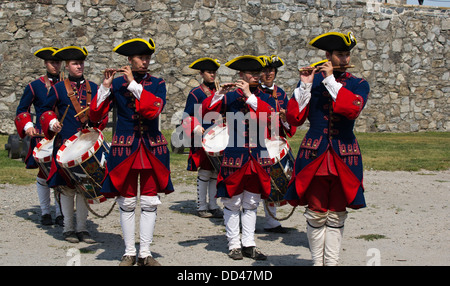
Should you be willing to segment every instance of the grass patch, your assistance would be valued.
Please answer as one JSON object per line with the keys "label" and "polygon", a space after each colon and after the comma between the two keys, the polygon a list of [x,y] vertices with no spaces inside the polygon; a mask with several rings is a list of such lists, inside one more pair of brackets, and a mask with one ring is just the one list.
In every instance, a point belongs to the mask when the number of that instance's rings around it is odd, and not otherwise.
{"label": "grass patch", "polygon": [[[363,157],[364,169],[369,170],[400,171],[415,171],[424,170],[437,171],[450,169],[450,132],[419,132],[415,133],[358,133],[356,134]],[[13,160],[8,158],[8,154],[4,147],[8,139],[8,135],[0,135],[0,183],[8,183],[20,185],[24,185],[34,183],[38,171],[35,169],[27,170],[21,160]],[[184,154],[170,153],[172,178],[174,184],[195,184],[197,175],[197,172],[186,171],[188,155],[188,150],[186,149]],[[306,131],[300,129],[292,138],[288,138],[294,156],[296,156],[298,149]],[[169,142],[172,130],[163,130],[163,134]],[[104,134],[107,141],[110,142],[112,137],[111,131],[106,131]]]}
{"label": "grass patch", "polygon": [[371,241],[379,239],[383,239],[388,238],[384,235],[376,234],[370,234],[366,235],[361,235],[355,238],[359,239],[363,239],[367,241]]}
{"label": "grass patch", "polygon": [[365,169],[392,171],[400,170],[407,171],[418,171],[422,169],[433,171],[446,170],[450,168],[450,132],[420,132],[418,133],[357,133],[356,135],[361,149]]}

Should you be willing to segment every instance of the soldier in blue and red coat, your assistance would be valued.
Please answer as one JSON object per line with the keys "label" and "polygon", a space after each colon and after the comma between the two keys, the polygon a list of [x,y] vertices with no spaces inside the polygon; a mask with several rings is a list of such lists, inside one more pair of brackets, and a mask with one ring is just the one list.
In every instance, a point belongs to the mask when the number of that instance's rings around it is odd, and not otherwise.
{"label": "soldier in blue and red coat", "polygon": [[[87,230],[86,224],[88,213],[88,209],[85,203],[83,195],[77,192],[75,188],[75,182],[70,178],[56,161],[56,154],[65,141],[78,132],[86,127],[88,123],[87,113],[77,117],[75,115],[88,106],[91,100],[92,94],[97,91],[97,84],[94,83],[84,78],[84,63],[88,53],[86,49],[74,46],[67,46],[56,51],[52,55],[65,61],[65,67],[68,72],[68,78],[58,83],[52,87],[42,108],[43,112],[39,119],[45,136],[50,139],[54,138],[53,144],[53,159],[47,182],[50,187],[65,190],[61,193],[60,202],[64,219],[64,228],[63,233],[64,239],[72,243],[83,241],[87,243],[95,243]],[[76,198],[76,227],[73,219],[74,213],[74,198]]]}
{"label": "soldier in blue and red coat", "polygon": [[150,249],[156,220],[157,205],[161,204],[158,194],[163,193],[168,194],[174,191],[170,175],[170,155],[167,146],[167,141],[159,129],[159,116],[166,103],[166,85],[164,80],[153,76],[147,72],[151,57],[155,50],[155,44],[152,39],[146,40],[137,38],[126,41],[115,47],[113,51],[128,58],[130,65],[122,68],[123,76],[114,78],[116,70],[106,70],[104,80],[91,104],[90,117],[93,122],[100,122],[106,116],[110,108],[116,108],[118,118],[107,163],[107,170],[101,192],[107,197],[115,197],[120,207],[120,218],[125,246],[125,253],[121,260],[120,266],[130,266],[136,264],[135,229],[135,211],[138,193],[140,190],[140,205],[141,209],[140,224],[140,246],[137,265],[150,266],[159,264],[152,256]]}
{"label": "soldier in blue and red coat", "polygon": [[[283,138],[292,137],[296,131],[296,127],[289,124],[286,120],[286,112],[288,101],[289,100],[285,92],[282,88],[275,84],[275,80],[278,72],[278,68],[284,65],[283,59],[275,55],[269,56],[261,56],[267,63],[263,69],[261,75],[261,88],[263,92],[269,94],[276,102],[276,110],[279,116],[279,128],[272,129],[278,133],[272,134],[272,136],[278,136]],[[272,203],[269,202],[264,204],[265,214],[265,219],[264,230],[268,232],[282,233],[286,233],[287,229],[283,228],[278,220],[275,219],[276,215],[276,206]],[[286,201],[283,200],[280,204],[280,206],[285,205]]]}
{"label": "soldier in blue and red coat", "polygon": [[356,41],[352,33],[344,34],[336,32],[330,32],[314,38],[310,43],[313,47],[326,51],[327,61],[316,67],[305,68],[300,70],[300,82],[288,104],[287,113],[287,120],[291,125],[298,126],[304,123],[307,118],[310,123],[310,127],[301,144],[295,164],[295,174],[290,183],[285,197],[291,205],[306,205],[305,215],[307,222],[307,236],[314,265],[336,265],[338,262],[345,220],[347,216],[347,208],[359,209],[365,206],[363,179],[363,168],[360,148],[353,132],[354,124],[367,102],[370,89],[366,80],[354,76],[345,70],[350,61],[350,50],[356,45]]}
{"label": "soldier in blue and red coat", "polygon": [[[203,102],[202,115],[206,116],[209,112],[216,112],[217,115],[226,113],[226,123],[229,135],[228,144],[224,151],[223,159],[217,181],[217,196],[221,198],[224,208],[224,217],[229,250],[229,257],[233,259],[241,259],[245,256],[258,260],[264,260],[268,258],[256,247],[254,236],[258,204],[260,200],[269,197],[271,188],[270,171],[271,161],[264,143],[265,138],[269,136],[269,129],[272,115],[275,114],[275,100],[258,88],[261,70],[265,66],[265,62],[255,56],[245,55],[236,58],[226,63],[227,67],[238,71],[241,79],[234,83],[225,84],[213,97],[206,98]],[[242,225],[242,239],[240,239],[240,221]],[[237,87],[233,92],[229,90]]]}
{"label": "soldier in blue and red coat", "polygon": [[216,75],[220,64],[217,59],[205,57],[194,61],[189,67],[193,69],[198,70],[202,79],[202,83],[190,91],[186,101],[183,117],[183,124],[184,133],[191,142],[188,160],[187,171],[198,171],[197,182],[197,215],[204,218],[223,218],[223,212],[217,204],[217,200],[216,196],[217,190],[216,186],[218,171],[213,167],[204,150],[196,138],[200,138],[204,131],[213,125],[212,123],[203,122],[200,124],[201,118],[197,118],[201,109],[201,105],[204,99],[214,95],[216,91]]}
{"label": "soldier in blue and red coat", "polygon": [[[35,147],[43,137],[40,124],[39,119],[43,111],[43,106],[50,88],[60,81],[61,59],[57,58],[51,55],[58,49],[54,47],[45,47],[35,52],[34,55],[43,60],[46,68],[46,75],[40,77],[27,85],[22,96],[16,111],[15,125],[20,138],[24,138],[28,136],[31,138],[28,152],[25,159],[26,169],[32,169],[39,168],[32,154]],[[47,175],[44,170],[39,169],[36,186],[41,209],[41,223],[44,225],[53,225],[50,206],[51,198],[51,193],[46,181]],[[55,200],[55,211],[56,215],[55,222],[58,225],[63,225],[63,219],[58,200]],[[36,114],[35,121],[35,125],[29,110],[33,105]]]}

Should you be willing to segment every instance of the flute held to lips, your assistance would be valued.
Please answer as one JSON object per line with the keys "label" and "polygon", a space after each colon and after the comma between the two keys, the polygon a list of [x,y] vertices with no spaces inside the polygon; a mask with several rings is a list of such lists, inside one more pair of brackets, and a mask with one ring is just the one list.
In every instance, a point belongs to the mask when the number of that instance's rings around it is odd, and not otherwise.
{"label": "flute held to lips", "polygon": [[[126,70],[122,69],[115,69],[110,68],[103,70],[102,73],[107,72],[105,71],[118,72],[123,72]],[[146,69],[131,69],[132,72],[147,72],[150,70]]]}
{"label": "flute held to lips", "polygon": [[[349,68],[353,68],[356,66],[352,65],[346,65],[344,66],[333,66],[333,69]],[[305,71],[309,71],[314,69],[316,67],[306,67],[304,68],[300,68],[299,70],[300,72]],[[320,66],[317,66],[317,68],[320,68]]]}
{"label": "flute held to lips", "polygon": [[[224,84],[221,84],[220,87],[234,87],[238,84],[234,83],[228,83]],[[251,87],[255,87],[260,85],[260,83],[249,83],[250,88]]]}

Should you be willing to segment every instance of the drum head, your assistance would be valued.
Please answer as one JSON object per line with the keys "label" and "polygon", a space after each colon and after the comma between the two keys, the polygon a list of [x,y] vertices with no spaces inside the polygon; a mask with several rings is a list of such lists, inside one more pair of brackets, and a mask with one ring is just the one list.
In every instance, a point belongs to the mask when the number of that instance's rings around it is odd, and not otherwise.
{"label": "drum head", "polygon": [[56,158],[57,162],[61,164],[66,167],[70,167],[72,166],[81,164],[84,160],[88,159],[99,149],[102,144],[103,140],[103,136],[101,132],[94,128],[92,129],[86,129],[79,132],[74,135],[65,142],[58,151]]}
{"label": "drum head", "polygon": [[33,151],[33,157],[34,157],[36,161],[43,163],[51,162],[52,158],[53,144],[53,139],[50,140],[46,138],[43,138],[36,146]]}
{"label": "drum head", "polygon": [[277,162],[281,160],[288,152],[289,150],[289,146],[285,138],[277,137],[275,138],[265,139],[266,148],[267,148],[269,155],[272,160],[272,161]]}
{"label": "drum head", "polygon": [[229,138],[228,131],[226,125],[216,125],[209,129],[208,129],[203,138],[202,145],[204,149],[207,153],[214,154],[220,153],[227,147]]}

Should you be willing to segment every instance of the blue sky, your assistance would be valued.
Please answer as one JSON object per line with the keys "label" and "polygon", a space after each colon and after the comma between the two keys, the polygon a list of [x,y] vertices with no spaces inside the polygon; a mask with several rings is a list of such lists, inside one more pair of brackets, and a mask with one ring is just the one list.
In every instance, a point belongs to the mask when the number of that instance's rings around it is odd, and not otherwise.
{"label": "blue sky", "polygon": [[[450,7],[450,0],[438,0],[434,1],[430,0],[424,0],[423,5],[433,6],[446,7]],[[407,4],[418,5],[419,5],[418,2],[419,4],[418,0],[407,0]]]}

